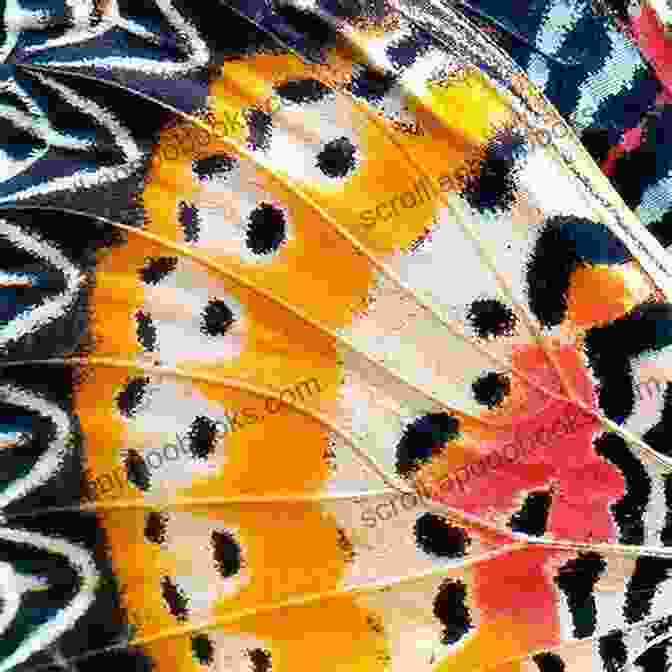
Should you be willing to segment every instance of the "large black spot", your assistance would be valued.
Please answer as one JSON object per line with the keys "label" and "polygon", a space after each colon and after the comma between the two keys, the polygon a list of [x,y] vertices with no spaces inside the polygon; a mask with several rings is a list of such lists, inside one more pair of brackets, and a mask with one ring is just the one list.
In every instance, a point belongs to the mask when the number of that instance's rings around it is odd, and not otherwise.
{"label": "large black spot", "polygon": [[544,652],[533,656],[533,660],[537,666],[540,672],[565,672],[566,668],[564,663],[558,655],[550,652]]}
{"label": "large black spot", "polygon": [[475,397],[478,402],[491,408],[501,405],[505,398],[510,394],[511,388],[511,383],[509,377],[503,374],[492,372],[478,378],[472,385],[472,389]]}
{"label": "large black spot", "polygon": [[424,53],[432,46],[433,42],[427,31],[414,30],[412,35],[406,36],[386,48],[387,56],[396,68],[410,67],[420,55]]}
{"label": "large black spot", "polygon": [[145,284],[156,285],[168,275],[176,269],[178,261],[178,257],[158,257],[148,259],[146,264],[139,272],[140,278]]}
{"label": "large black spot", "polygon": [[458,436],[459,421],[454,417],[446,413],[431,413],[417,419],[406,428],[398,444],[396,451],[396,468],[399,475],[406,476],[418,468],[420,462],[425,461],[441,451],[445,443]]}
{"label": "large black spot", "polygon": [[644,526],[643,517],[651,492],[651,480],[646,470],[638,458],[633,455],[631,450],[623,438],[613,433],[607,433],[600,436],[594,441],[595,452],[619,468],[624,478],[626,492],[624,496],[610,507],[619,528],[619,542],[625,544],[644,544]]}
{"label": "large black spot", "polygon": [[462,528],[452,525],[440,516],[432,513],[425,513],[417,519],[414,530],[417,544],[425,552],[439,557],[456,558],[463,557],[466,553],[466,549],[471,543],[469,537]]}
{"label": "large black spot", "polygon": [[356,154],[356,149],[346,137],[341,137],[326,143],[324,147],[317,157],[316,164],[321,171],[326,175],[332,178],[341,178],[346,176],[349,172],[353,170],[356,164],[355,158]]}
{"label": "large black spot", "polygon": [[488,146],[479,174],[468,178],[465,185],[464,196],[471,206],[479,210],[490,209],[505,209],[510,207],[514,199],[515,182],[514,177],[514,168],[519,155],[523,152],[525,144],[522,138],[514,134],[508,133],[496,139]]}
{"label": "large black spot", "polygon": [[277,95],[286,100],[295,103],[314,103],[319,101],[330,95],[334,95],[332,91],[320,81],[306,78],[306,79],[291,80],[276,88]]}
{"label": "large black spot", "polygon": [[161,586],[162,596],[168,607],[171,614],[179,621],[185,621],[188,616],[188,598],[169,577],[165,576],[161,578]]}
{"label": "large black spot", "polygon": [[633,662],[643,672],[657,672],[666,671],[670,669],[669,665],[668,648],[670,641],[666,640],[648,649]]}
{"label": "large black spot", "polygon": [[611,672],[618,672],[624,669],[627,659],[627,651],[623,639],[623,633],[620,631],[613,631],[599,639],[598,649],[604,665],[604,670]]}
{"label": "large black spot", "polygon": [[353,95],[373,101],[380,101],[390,90],[393,86],[396,80],[395,74],[389,73],[381,73],[370,68],[366,67],[353,77],[352,82],[348,86]]}
{"label": "large black spot", "polygon": [[284,212],[276,206],[268,203],[262,203],[250,213],[246,239],[247,247],[256,254],[266,254],[276,251],[286,238],[286,224]]}
{"label": "large black spot", "polygon": [[152,511],[147,514],[144,533],[146,539],[151,542],[159,545],[166,542],[166,523],[167,517],[163,513]]}
{"label": "large black spot", "polygon": [[565,593],[572,616],[574,628],[573,636],[578,639],[589,637],[594,633],[596,626],[596,607],[594,593],[594,586],[606,568],[606,563],[602,556],[592,551],[585,553],[579,553],[578,558],[574,560],[570,560],[563,566],[559,568],[555,581],[559,588]]}
{"label": "large black spot", "polygon": [[235,159],[227,155],[221,154],[216,154],[205,158],[194,161],[192,165],[194,173],[200,180],[209,179],[216,176],[230,172],[234,167],[236,163]]}
{"label": "large black spot", "polygon": [[270,672],[271,666],[271,656],[269,652],[263,649],[257,648],[248,651],[248,655],[253,667],[253,672]]}
{"label": "large black spot", "polygon": [[455,643],[469,631],[472,627],[470,615],[465,603],[466,593],[466,587],[461,581],[449,579],[442,583],[434,602],[433,614],[440,620],[444,627],[441,639],[442,644],[447,645]]}
{"label": "large black spot", "polygon": [[520,510],[512,515],[509,526],[513,531],[525,533],[531,535],[540,536],[545,533],[547,521],[552,499],[550,493],[546,492],[538,492],[529,494]]}
{"label": "large black spot", "polygon": [[192,454],[195,458],[206,459],[214,454],[216,437],[218,431],[216,422],[205,416],[197,416],[192,422],[187,436]]}
{"label": "large black spot", "polygon": [[239,572],[241,567],[241,549],[233,536],[227,532],[212,531],[211,540],[213,548],[213,555],[219,574],[224,578],[229,578]]}
{"label": "large black spot", "polygon": [[182,228],[185,242],[198,242],[200,233],[200,218],[198,208],[193,205],[189,204],[184,201],[180,201],[178,209],[178,219]]}
{"label": "large black spot", "polygon": [[147,491],[151,484],[150,469],[143,457],[135,450],[129,448],[124,460],[128,481],[132,483],[142,491]]}
{"label": "large black spot", "polygon": [[632,258],[624,245],[604,224],[572,215],[551,217],[546,221],[544,229],[537,239],[531,258],[527,265],[526,280],[530,308],[544,326],[549,328],[560,324],[565,318],[568,306],[568,295],[572,274],[580,265],[621,264]]}
{"label": "large black spot", "polygon": [[201,331],[207,335],[212,336],[224,336],[235,320],[233,312],[225,302],[219,299],[214,299],[209,301],[204,311],[202,318]]}
{"label": "large black spot", "polygon": [[501,301],[493,299],[480,299],[472,302],[466,319],[476,332],[479,338],[497,337],[505,335],[513,335],[517,322],[517,318],[511,309],[504,305]]}
{"label": "large black spot", "polygon": [[149,385],[150,379],[147,377],[136,377],[130,379],[124,388],[115,399],[119,410],[122,415],[129,418],[133,416],[145,395],[147,386]]}
{"label": "large black spot", "polygon": [[268,113],[258,110],[253,109],[248,113],[249,143],[252,150],[256,150],[260,149],[267,150],[270,146],[270,142],[272,130],[272,118]]}
{"label": "large black spot", "polygon": [[670,570],[672,566],[672,561],[666,558],[646,556],[637,557],[634,571],[628,583],[624,608],[624,616],[627,624],[634,624],[646,618],[650,614],[654,597],[660,585],[668,579]]}
{"label": "large black spot", "polygon": [[599,164],[607,158],[612,146],[608,129],[598,128],[587,128],[582,132],[581,137],[582,142],[595,161]]}
{"label": "large black spot", "polygon": [[206,634],[201,633],[192,636],[191,643],[192,653],[201,665],[211,665],[214,659],[214,646],[209,637]]}
{"label": "large black spot", "polygon": [[156,328],[150,315],[141,310],[136,312],[137,334],[138,341],[147,352],[152,352],[156,349],[157,333]]}

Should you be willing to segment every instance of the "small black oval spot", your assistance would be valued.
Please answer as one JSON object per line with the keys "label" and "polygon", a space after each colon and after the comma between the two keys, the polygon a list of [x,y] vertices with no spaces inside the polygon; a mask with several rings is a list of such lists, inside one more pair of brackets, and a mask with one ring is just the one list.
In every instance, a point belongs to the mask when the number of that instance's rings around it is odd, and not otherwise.
{"label": "small black oval spot", "polygon": [[321,82],[317,80],[308,78],[288,81],[276,88],[277,95],[284,99],[293,103],[313,103],[318,102],[328,96],[333,94],[331,90]]}
{"label": "small black oval spot", "polygon": [[119,410],[122,415],[129,418],[133,416],[145,396],[147,387],[150,381],[149,377],[137,377],[129,379],[124,388],[115,399]]}
{"label": "small black oval spot", "polygon": [[268,150],[270,146],[270,142],[273,124],[271,115],[260,110],[253,109],[248,112],[247,118],[249,133],[249,144],[252,150],[255,151],[260,149],[264,150]]}
{"label": "small black oval spot", "polygon": [[128,481],[143,491],[147,491],[151,484],[150,469],[143,457],[138,452],[133,449],[129,449],[124,460]]}
{"label": "small black oval spot", "polygon": [[150,285],[156,285],[177,268],[178,257],[158,257],[147,259],[147,263],[139,272],[140,277],[143,282]]}
{"label": "small black oval spot", "polygon": [[452,525],[442,517],[431,513],[425,513],[418,518],[415,524],[414,531],[417,544],[424,552],[440,557],[455,558],[464,557],[467,549],[471,542],[467,534],[462,528]]}
{"label": "small black oval spot", "polygon": [[137,334],[137,339],[141,346],[148,352],[154,352],[156,348],[157,336],[157,331],[150,314],[140,310],[136,312]]}
{"label": "small black oval spot", "polygon": [[356,167],[356,149],[347,137],[341,137],[326,143],[324,147],[317,157],[316,164],[321,171],[330,178],[343,178]]}
{"label": "small black oval spot", "polygon": [[368,67],[364,67],[353,79],[348,88],[352,91],[353,95],[373,101],[380,101],[392,88],[396,81],[396,76],[391,73],[386,73],[382,74]]}
{"label": "small black oval spot", "polygon": [[286,238],[286,222],[284,212],[276,206],[268,203],[262,203],[249,214],[249,225],[246,238],[247,247],[255,254],[267,254],[277,250]]}
{"label": "small black oval spot", "polygon": [[236,166],[236,159],[224,154],[216,154],[206,158],[197,160],[192,163],[192,168],[199,180],[207,180],[220,175],[230,172]]}
{"label": "small black oval spot", "polygon": [[159,545],[165,543],[166,539],[166,528],[167,516],[159,512],[152,511],[147,514],[144,533],[146,539],[151,542]]}
{"label": "small black oval spot", "polygon": [[214,659],[214,646],[211,640],[206,634],[201,633],[196,635],[192,636],[191,643],[192,653],[201,665],[211,665]]}
{"label": "small black oval spot", "polygon": [[162,596],[167,605],[170,612],[178,621],[185,621],[189,615],[188,607],[188,599],[173,581],[169,577],[165,576],[161,580],[161,586]]}
{"label": "small black oval spot", "polygon": [[184,201],[180,201],[178,208],[178,220],[183,231],[185,242],[190,243],[198,242],[200,234],[201,225],[199,211],[197,207]]}
{"label": "small black oval spot", "polygon": [[490,337],[509,336],[513,335],[517,322],[517,318],[511,309],[504,305],[501,301],[493,299],[480,299],[472,302],[467,317],[467,319],[477,333],[478,337],[484,339]]}
{"label": "small black oval spot", "polygon": [[434,614],[444,626],[441,641],[444,645],[454,644],[460,639],[473,627],[469,611],[465,604],[466,594],[466,587],[461,581],[449,579],[442,583],[434,602]]}
{"label": "small black oval spot", "polygon": [[267,651],[259,648],[248,651],[248,655],[253,667],[253,672],[270,672],[271,668],[271,654]]}
{"label": "small black oval spot", "polygon": [[213,557],[219,573],[224,578],[229,578],[239,572],[241,567],[241,550],[233,535],[227,532],[212,531],[211,540],[213,548]]}
{"label": "small black oval spot", "polygon": [[207,335],[212,336],[224,336],[235,320],[233,312],[225,302],[219,299],[214,299],[209,301],[203,312],[202,318],[201,331]]}
{"label": "small black oval spot", "polygon": [[472,390],[477,401],[491,409],[501,405],[505,398],[510,394],[511,388],[511,383],[509,377],[504,374],[492,372],[478,378],[472,385]]}
{"label": "small black oval spot", "polygon": [[458,436],[459,422],[456,418],[445,413],[431,413],[417,419],[406,428],[397,446],[396,453],[396,465],[397,471],[401,476],[406,476],[417,469],[420,462],[428,460],[433,456],[441,451],[445,443]]}
{"label": "small black oval spot", "polygon": [[509,523],[509,527],[514,531],[536,536],[540,536],[544,534],[546,530],[546,526],[552,500],[552,495],[547,492],[536,492],[528,495],[519,511],[513,514]]}
{"label": "small black oval spot", "polygon": [[192,454],[195,458],[206,459],[214,454],[216,437],[218,430],[216,422],[205,416],[197,416],[192,422],[187,436]]}
{"label": "small black oval spot", "polygon": [[536,664],[540,672],[565,672],[566,667],[563,661],[558,655],[551,652],[543,652],[533,656],[533,660]]}

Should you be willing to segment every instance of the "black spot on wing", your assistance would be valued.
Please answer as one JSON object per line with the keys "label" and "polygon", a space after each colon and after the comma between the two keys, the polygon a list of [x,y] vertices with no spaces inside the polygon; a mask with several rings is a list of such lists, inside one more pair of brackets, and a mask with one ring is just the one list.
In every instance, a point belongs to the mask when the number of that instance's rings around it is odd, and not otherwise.
{"label": "black spot on wing", "polygon": [[417,419],[406,428],[397,446],[396,453],[396,468],[398,473],[403,476],[407,476],[413,471],[417,469],[420,462],[428,460],[434,455],[439,453],[446,442],[458,436],[459,422],[456,418],[445,413],[431,413]]}
{"label": "black spot on wing", "polygon": [[128,481],[143,491],[147,491],[151,484],[150,470],[144,458],[135,450],[129,449],[125,457],[124,462]]}
{"label": "black spot on wing", "polygon": [[140,277],[143,282],[150,285],[157,285],[172,272],[176,269],[178,261],[178,257],[159,257],[148,259],[146,264],[139,272]]}
{"label": "black spot on wing", "polygon": [[669,439],[672,426],[672,386],[667,383],[663,397],[663,407],[660,420],[652,427],[643,434],[642,439],[652,448],[663,455],[672,456],[672,447]]}
{"label": "black spot on wing", "polygon": [[241,567],[241,550],[233,535],[227,532],[212,531],[211,542],[213,549],[213,557],[219,574],[224,578],[229,578],[239,572]]}
{"label": "black spot on wing", "polygon": [[650,615],[653,599],[659,587],[668,579],[669,571],[672,567],[672,560],[658,557],[643,556],[636,559],[635,568],[627,586],[623,613],[627,624],[634,624]]}
{"label": "black spot on wing", "polygon": [[271,115],[260,110],[251,109],[247,115],[249,134],[249,145],[253,151],[260,149],[263,150],[268,150],[270,146],[270,141],[273,127]]}
{"label": "black spot on wing", "polygon": [[171,614],[179,621],[185,621],[188,617],[189,613],[188,606],[188,599],[175,583],[169,577],[165,576],[161,578],[161,588],[162,596]]}
{"label": "black spot on wing", "polygon": [[467,315],[467,321],[477,333],[478,337],[484,339],[490,337],[499,337],[513,334],[517,323],[517,318],[511,309],[498,300],[492,299],[479,299],[472,302]]}
{"label": "black spot on wing", "polygon": [[476,379],[472,384],[472,390],[477,401],[491,409],[501,405],[505,398],[510,395],[511,387],[510,378],[504,374],[491,372]]}
{"label": "black spot on wing", "polygon": [[582,142],[595,161],[599,164],[607,158],[612,146],[608,129],[600,128],[588,128],[583,131],[581,135]]}
{"label": "black spot on wing", "polygon": [[225,302],[219,299],[211,299],[208,303],[204,310],[202,317],[201,330],[204,334],[214,337],[225,335],[228,330],[233,324],[235,320],[233,312]]}
{"label": "black spot on wing", "polygon": [[387,47],[386,52],[389,59],[397,68],[402,68],[411,66],[417,59],[421,55],[425,53],[431,47],[433,43],[430,37],[426,32],[414,29],[413,34],[404,37]]}
{"label": "black spot on wing", "polygon": [[638,667],[641,672],[666,672],[670,670],[669,663],[668,648],[671,643],[667,640],[649,648],[634,661],[634,665]]}
{"label": "black spot on wing", "polygon": [[353,95],[371,101],[380,101],[391,90],[395,83],[396,77],[390,73],[380,73],[370,68],[366,67],[361,69],[348,86]]}
{"label": "black spot on wing", "polygon": [[433,613],[437,617],[444,627],[441,639],[442,644],[446,645],[456,643],[472,628],[471,617],[465,603],[466,595],[466,587],[461,581],[449,579],[442,583],[435,599]]}
{"label": "black spot on wing", "polygon": [[166,539],[166,523],[167,519],[166,515],[159,512],[151,511],[146,516],[144,535],[147,540],[158,545],[165,543]]}
{"label": "black spot on wing", "polygon": [[578,559],[570,560],[563,566],[559,568],[555,581],[559,588],[565,593],[572,616],[574,628],[573,636],[579,639],[590,636],[594,633],[596,626],[596,607],[594,593],[594,586],[606,568],[606,563],[602,556],[593,552],[579,553]]}
{"label": "black spot on wing", "polygon": [[550,652],[544,652],[533,656],[533,660],[537,666],[540,672],[565,672],[566,668],[564,663],[558,655]]}
{"label": "black spot on wing", "polygon": [[315,79],[306,78],[288,81],[276,88],[277,95],[287,101],[298,104],[311,103],[316,103],[329,96],[335,95],[330,89],[321,82]]}
{"label": "black spot on wing", "polygon": [[624,477],[626,492],[624,496],[610,507],[619,528],[619,537],[620,543],[629,544],[644,544],[644,526],[643,517],[651,492],[651,480],[643,465],[634,455],[623,438],[613,433],[606,433],[594,440],[594,445],[596,453],[608,460],[620,470]]}
{"label": "black spot on wing", "polygon": [[539,536],[543,535],[546,530],[546,526],[552,499],[551,493],[546,492],[539,492],[529,494],[520,510],[512,515],[509,526],[514,532],[521,532],[532,535]]}
{"label": "black spot on wing", "polygon": [[672,245],[672,210],[669,210],[663,214],[661,218],[649,224],[647,228],[652,235],[666,248]]}
{"label": "black spot on wing", "polygon": [[180,201],[178,209],[178,219],[183,231],[184,238],[186,243],[194,242],[198,242],[200,234],[200,218],[198,208],[193,205],[189,204],[184,201]]}
{"label": "black spot on wing", "polygon": [[211,665],[214,660],[214,645],[208,636],[203,633],[191,636],[191,647],[193,655],[200,664],[205,665]]}
{"label": "black spot on wing", "polygon": [[656,352],[672,344],[672,306],[668,304],[650,304],[643,304],[626,315],[602,327],[594,327],[588,331],[585,340],[585,350],[594,374],[600,383],[599,394],[600,405],[607,417],[621,423],[634,409],[635,395],[632,378],[631,359],[643,353]]}
{"label": "black spot on wing", "polygon": [[205,416],[197,416],[191,424],[187,437],[191,453],[196,459],[206,459],[214,454],[216,440],[218,431],[216,422]]}
{"label": "black spot on wing", "polygon": [[271,654],[267,651],[259,648],[248,650],[248,656],[252,664],[253,672],[270,672],[271,668]]}
{"label": "black spot on wing", "polygon": [[356,149],[347,137],[341,137],[326,143],[316,158],[316,164],[321,171],[330,178],[343,178],[355,168],[356,164]]}
{"label": "black spot on wing", "polygon": [[150,315],[141,310],[136,312],[136,327],[138,343],[148,352],[152,352],[156,350],[157,330]]}
{"label": "black spot on wing", "polygon": [[417,545],[426,553],[440,557],[451,558],[457,558],[464,557],[471,542],[466,532],[460,527],[452,525],[442,517],[432,513],[425,513],[418,518],[415,524],[414,531]]}
{"label": "black spot on wing", "polygon": [[268,254],[276,251],[286,239],[286,222],[284,212],[276,206],[268,203],[262,203],[249,214],[249,223],[246,236],[247,247],[255,254]]}
{"label": "black spot on wing", "polygon": [[224,154],[215,154],[208,157],[194,161],[192,167],[194,173],[200,181],[209,180],[213,178],[230,172],[236,166],[236,159]]}
{"label": "black spot on wing", "polygon": [[619,631],[613,631],[599,639],[598,648],[600,656],[603,662],[605,672],[619,672],[624,669],[627,659],[627,650],[623,641],[623,634]]}
{"label": "black spot on wing", "polygon": [[515,182],[515,174],[514,169],[519,157],[524,151],[525,144],[523,139],[518,135],[507,133],[501,135],[491,142],[488,147],[478,175],[467,178],[464,191],[464,196],[471,206],[479,210],[494,209],[505,209],[510,207],[514,200]]}
{"label": "black spot on wing", "polygon": [[133,416],[145,396],[147,387],[150,381],[149,377],[136,377],[130,379],[124,388],[115,399],[120,413],[125,417],[129,418]]}
{"label": "black spot on wing", "polygon": [[551,327],[558,325],[564,320],[567,310],[568,293],[573,272],[582,264],[621,264],[631,259],[628,249],[604,224],[583,218],[570,215],[550,217],[545,223],[544,228],[537,240],[526,270],[526,279],[530,308],[544,326]]}

